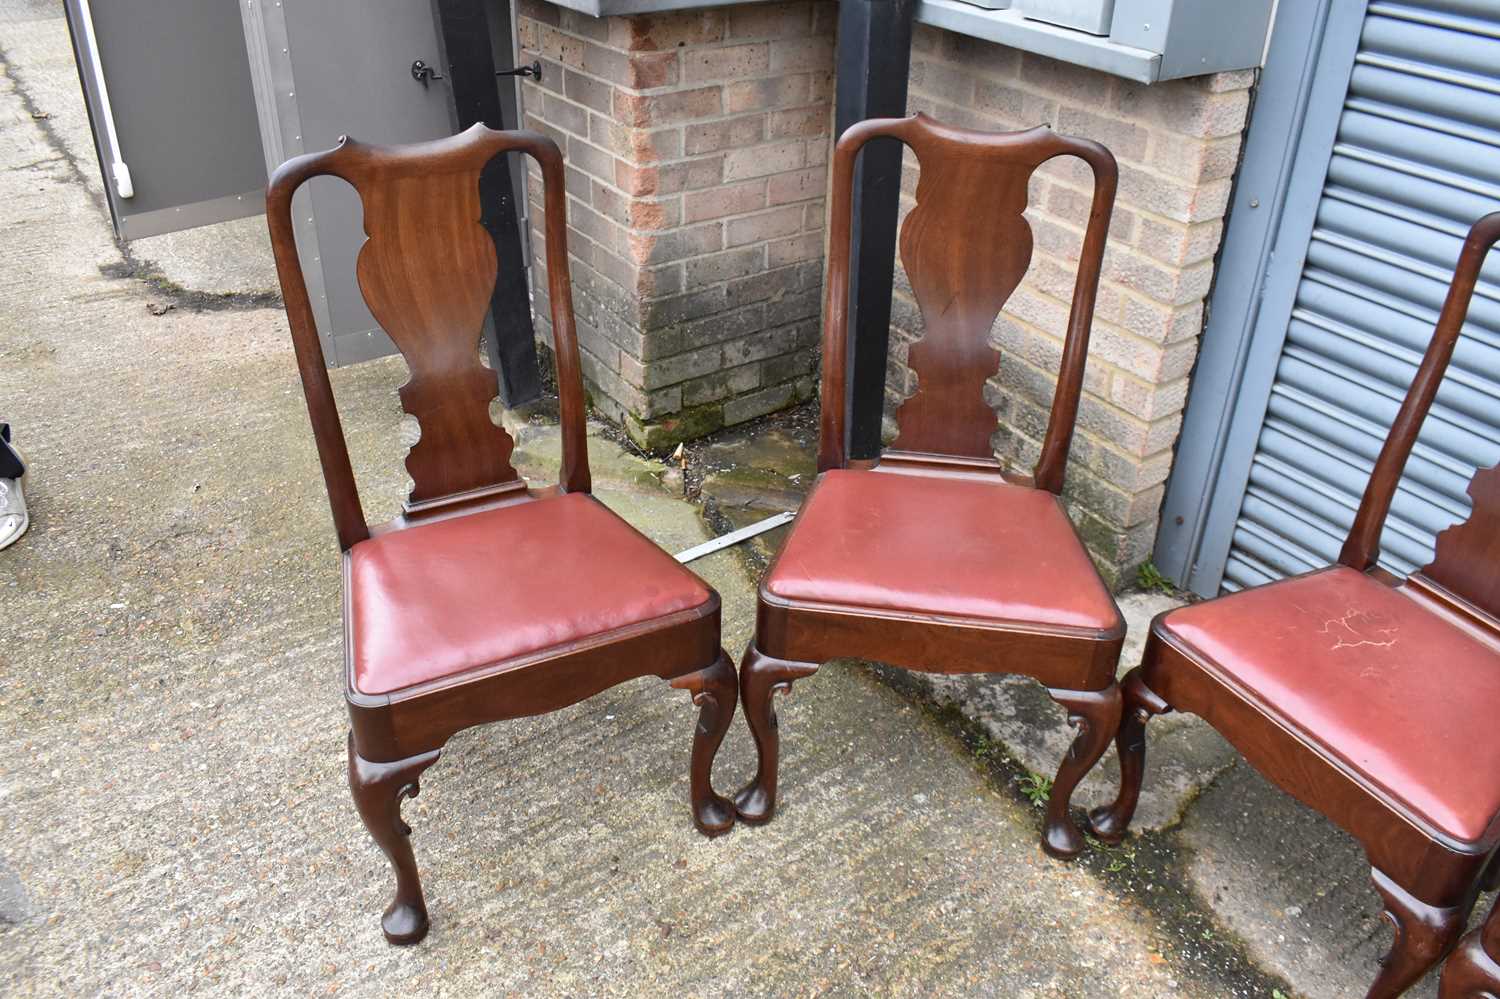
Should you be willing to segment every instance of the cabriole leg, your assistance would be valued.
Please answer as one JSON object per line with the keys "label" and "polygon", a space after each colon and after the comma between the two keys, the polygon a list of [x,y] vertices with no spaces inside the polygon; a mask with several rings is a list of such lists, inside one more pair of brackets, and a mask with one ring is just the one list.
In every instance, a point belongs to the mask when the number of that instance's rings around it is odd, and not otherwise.
{"label": "cabriole leg", "polygon": [[1171,711],[1171,707],[1146,685],[1140,667],[1129,672],[1121,685],[1123,704],[1116,742],[1121,772],[1120,788],[1116,800],[1109,805],[1096,808],[1090,813],[1089,820],[1092,833],[1103,842],[1114,844],[1122,840],[1137,807],[1144,773],[1145,755],[1145,727],[1151,717]]}
{"label": "cabriole leg", "polygon": [[1378,869],[1372,869],[1372,879],[1385,904],[1384,915],[1394,928],[1394,938],[1390,950],[1382,960],[1382,968],[1366,995],[1366,999],[1394,999],[1416,982],[1446,955],[1463,929],[1468,906],[1436,907],[1416,898]]}
{"label": "cabriole leg", "polygon": [[411,829],[400,816],[401,801],[419,794],[418,776],[439,759],[440,751],[434,751],[397,761],[384,763],[367,761],[356,754],[352,734],[348,743],[349,782],[357,809],[373,839],[388,858],[396,875],[396,895],[382,916],[382,930],[391,944],[406,945],[417,943],[426,935],[429,923],[417,867],[409,839]]}
{"label": "cabriole leg", "polygon": [[1492,999],[1500,995],[1500,902],[1497,902],[1482,926],[1464,936],[1457,948],[1448,959],[1441,978],[1440,999]]}
{"label": "cabriole leg", "polygon": [[670,681],[673,688],[688,690],[700,711],[693,741],[690,776],[690,796],[695,826],[706,836],[713,837],[728,831],[734,823],[735,813],[732,803],[715,793],[711,783],[712,767],[718,750],[730,726],[738,699],[738,679],[732,661],[723,652],[711,667]]}
{"label": "cabriole leg", "polygon": [[1102,756],[1119,725],[1122,701],[1119,686],[1113,683],[1101,691],[1047,690],[1050,696],[1068,711],[1068,721],[1079,731],[1058,769],[1049,798],[1042,840],[1043,849],[1053,857],[1072,858],[1083,849],[1083,838],[1070,813],[1071,797],[1077,785]]}
{"label": "cabriole leg", "polygon": [[817,671],[819,665],[776,659],[762,654],[752,643],[747,649],[740,671],[740,687],[744,710],[758,753],[758,767],[754,779],[735,796],[735,807],[740,817],[751,824],[768,822],[775,811],[779,762],[779,742],[778,721],[771,700],[777,691],[788,695],[793,681],[810,676]]}

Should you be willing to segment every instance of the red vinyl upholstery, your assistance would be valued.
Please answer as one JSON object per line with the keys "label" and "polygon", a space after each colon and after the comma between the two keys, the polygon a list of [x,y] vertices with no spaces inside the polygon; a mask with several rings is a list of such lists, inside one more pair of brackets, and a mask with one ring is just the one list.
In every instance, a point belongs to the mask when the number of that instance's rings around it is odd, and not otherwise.
{"label": "red vinyl upholstery", "polygon": [[1157,621],[1158,631],[1229,679],[1290,728],[1319,745],[1445,833],[1470,843],[1481,838],[1500,807],[1500,652],[1400,591],[1347,567],[1334,567],[1170,612]]}
{"label": "red vinyl upholstery", "polygon": [[713,593],[702,581],[590,495],[567,494],[407,528],[361,542],[349,549],[346,597],[354,688],[366,694],[379,694],[498,663],[704,605]]}
{"label": "red vinyl upholstery", "polygon": [[764,588],[777,598],[872,609],[998,621],[1022,622],[1103,631],[1121,626],[1118,610],[1055,495],[990,478],[924,475],[905,471],[832,470],[824,474],[806,502]]}

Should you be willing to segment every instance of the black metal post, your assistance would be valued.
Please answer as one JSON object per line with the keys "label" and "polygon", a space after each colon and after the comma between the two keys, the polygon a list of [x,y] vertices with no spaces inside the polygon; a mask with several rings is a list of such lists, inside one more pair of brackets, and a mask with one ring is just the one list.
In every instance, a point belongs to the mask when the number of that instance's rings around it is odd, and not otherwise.
{"label": "black metal post", "polygon": [[[501,401],[511,407],[539,398],[541,389],[518,204],[524,167],[508,155],[491,161],[480,177],[482,222],[493,238],[497,252],[498,274],[485,329],[485,342],[497,376]],[[508,4],[477,0],[432,0],[444,70],[452,99],[450,109],[458,132],[480,121],[495,129],[518,128],[518,105],[512,80],[497,81],[496,50],[503,52],[509,70],[510,32]]]}
{"label": "black metal post", "polygon": [[[851,331],[847,396],[850,458],[875,457],[880,448],[901,181],[902,147],[896,140],[885,138],[871,141],[861,154],[854,177],[849,317]],[[840,0],[837,63],[836,129],[839,134],[855,122],[872,117],[905,116],[915,0]]]}

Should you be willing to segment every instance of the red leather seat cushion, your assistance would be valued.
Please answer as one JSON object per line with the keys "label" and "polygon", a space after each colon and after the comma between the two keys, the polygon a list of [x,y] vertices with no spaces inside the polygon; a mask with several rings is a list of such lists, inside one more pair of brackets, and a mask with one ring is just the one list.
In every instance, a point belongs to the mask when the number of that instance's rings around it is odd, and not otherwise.
{"label": "red leather seat cushion", "polygon": [[712,591],[698,578],[590,495],[569,494],[434,522],[378,536],[353,546],[348,553],[347,602],[354,687],[365,694],[378,694],[497,663],[701,606],[710,600]]}
{"label": "red leather seat cushion", "polygon": [[770,594],[784,599],[967,618],[1047,624],[1093,630],[1117,628],[1120,614],[1056,498],[1047,492],[990,480],[889,471],[836,470],[825,473],[806,502],[764,586]]}
{"label": "red leather seat cushion", "polygon": [[1500,807],[1500,653],[1404,594],[1348,567],[1336,567],[1173,611],[1157,626],[1198,652],[1290,726],[1325,747],[1354,770],[1448,834],[1470,842],[1480,839]]}

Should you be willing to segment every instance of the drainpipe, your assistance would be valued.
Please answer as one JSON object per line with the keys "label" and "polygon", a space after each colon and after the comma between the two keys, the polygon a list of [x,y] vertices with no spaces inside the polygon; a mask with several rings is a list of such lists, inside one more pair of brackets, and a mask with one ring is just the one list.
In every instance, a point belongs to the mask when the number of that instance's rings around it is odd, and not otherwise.
{"label": "drainpipe", "polygon": [[[849,458],[876,457],[880,448],[901,178],[902,146],[893,138],[880,138],[867,143],[856,166],[854,180],[849,314],[851,338],[846,396]],[[836,95],[836,133],[841,135],[850,125],[871,117],[905,117],[913,19],[916,0],[841,0],[839,7]]]}

